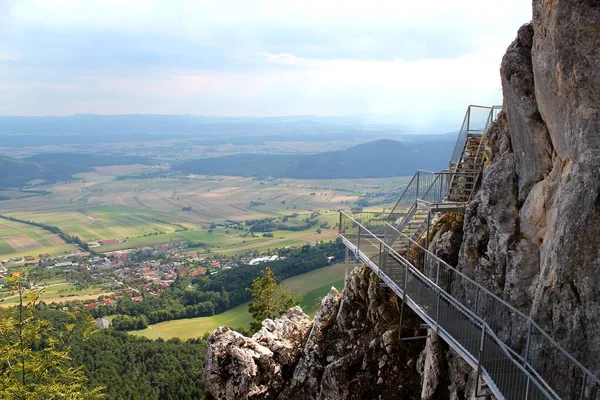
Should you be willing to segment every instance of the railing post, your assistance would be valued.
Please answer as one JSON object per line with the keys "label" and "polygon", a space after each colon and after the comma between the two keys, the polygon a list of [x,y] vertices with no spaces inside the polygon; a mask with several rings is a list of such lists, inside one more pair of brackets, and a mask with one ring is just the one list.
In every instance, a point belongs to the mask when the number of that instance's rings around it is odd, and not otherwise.
{"label": "railing post", "polygon": [[416,191],[416,197],[414,198],[418,199],[419,197],[419,191],[420,175],[420,171],[418,171],[417,174]]}
{"label": "railing post", "polygon": [[426,239],[426,243],[425,247],[426,251],[428,249],[429,241],[430,228],[431,218],[431,211],[428,211],[427,218],[427,222]]}
{"label": "railing post", "polygon": [[479,379],[481,379],[481,373],[482,367],[481,367],[484,350],[485,333],[486,329],[485,325],[482,325],[481,337],[480,344],[479,353],[477,359],[477,374],[476,389],[477,387],[476,393],[476,397],[481,397],[479,393],[478,394],[479,388]]}
{"label": "railing post", "polygon": [[528,363],[528,359],[530,347],[531,335],[532,322],[530,318],[528,321],[527,332],[526,342],[525,346],[524,363],[526,364]]}
{"label": "railing post", "polygon": [[360,243],[361,231],[361,227],[362,226],[358,225],[358,232],[357,243],[356,248],[357,246],[357,251],[360,252]]}
{"label": "railing post", "polygon": [[349,262],[349,250],[348,246],[345,246],[345,266],[347,269]]}
{"label": "railing post", "polygon": [[436,310],[436,333],[440,332],[439,331],[439,317],[440,299],[441,293],[440,295],[441,290],[439,286],[439,271],[440,263],[438,258],[436,265],[437,263],[436,274],[436,287],[437,291]]}
{"label": "railing post", "polygon": [[469,106],[467,112],[467,123],[466,127],[467,139],[468,141],[468,137],[470,129],[470,118],[471,106]]}
{"label": "railing post", "polygon": [[339,234],[342,234],[342,213],[340,210],[339,217],[339,224],[338,228]]}
{"label": "railing post", "polygon": [[582,384],[581,392],[580,393],[580,400],[584,400],[585,396],[585,387],[587,383],[587,375],[584,371],[584,376]]}
{"label": "railing post", "polygon": [[479,298],[480,288],[478,285],[477,290],[475,302],[475,310],[474,312],[477,316],[478,314],[478,306]]}
{"label": "railing post", "polygon": [[383,259],[382,247],[382,243],[383,242],[379,241],[379,268],[380,272],[383,272],[384,267],[383,263],[384,257]]}
{"label": "railing post", "polygon": [[408,266],[404,264],[405,271],[405,275],[403,292],[401,309],[400,314],[400,319],[398,337],[400,341],[402,338],[402,325],[403,321],[404,307],[408,297],[407,293],[408,271]]}

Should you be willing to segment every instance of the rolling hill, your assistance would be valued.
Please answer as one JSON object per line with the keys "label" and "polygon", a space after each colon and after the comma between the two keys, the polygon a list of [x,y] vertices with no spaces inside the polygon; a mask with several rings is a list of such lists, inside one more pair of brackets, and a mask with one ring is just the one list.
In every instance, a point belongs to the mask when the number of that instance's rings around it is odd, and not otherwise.
{"label": "rolling hill", "polygon": [[19,188],[25,186],[32,181],[39,180],[45,183],[52,183],[69,180],[73,179],[73,174],[91,171],[93,167],[111,165],[143,164],[150,165],[155,163],[154,161],[144,157],[114,156],[95,155],[71,153],[46,153],[20,159],[4,156],[0,156],[0,188]]}
{"label": "rolling hill", "polygon": [[133,156],[102,155],[94,154],[64,153],[42,153],[36,155],[24,158],[23,160],[39,163],[51,163],[56,162],[63,163],[83,168],[89,169],[93,167],[116,165],[127,165],[134,164],[153,165],[158,162],[147,157]]}
{"label": "rolling hill", "polygon": [[268,155],[242,154],[186,161],[171,168],[186,174],[224,175],[243,176],[268,176],[280,178],[322,179],[349,178],[368,178],[412,175],[417,169],[438,170],[446,167],[451,154],[453,142],[445,141],[422,144],[407,144],[391,140],[379,140],[352,147],[342,151],[327,152],[309,155]]}
{"label": "rolling hill", "polygon": [[67,180],[71,179],[73,174],[86,171],[86,168],[79,168],[68,164],[57,162],[40,163],[19,159],[4,156],[0,156],[0,188],[22,187],[32,180],[41,180],[49,183]]}

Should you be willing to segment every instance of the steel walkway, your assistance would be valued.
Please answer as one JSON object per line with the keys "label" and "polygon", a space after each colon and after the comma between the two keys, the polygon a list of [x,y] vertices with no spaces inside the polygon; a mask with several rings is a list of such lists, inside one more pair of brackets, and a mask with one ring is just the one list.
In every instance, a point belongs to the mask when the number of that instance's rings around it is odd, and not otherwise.
{"label": "steel walkway", "polygon": [[[391,213],[384,215],[380,213],[363,213],[353,217],[341,211],[339,224],[340,234],[345,245],[359,259],[376,273],[386,286],[390,288],[416,313],[477,371],[479,376],[498,399],[600,399],[600,380],[567,352],[530,318],[427,250],[416,241],[424,232],[422,214],[416,210],[427,210],[427,237],[432,213],[461,210],[473,193],[484,159],[480,152],[484,138],[469,140],[474,135],[482,135],[491,124],[499,107],[469,106],[451,161],[451,169],[437,173],[418,171],[402,194]],[[470,130],[470,120],[473,114],[471,107],[489,111],[482,129]],[[561,370],[548,369],[548,359],[562,366]],[[411,219],[420,214],[420,219],[411,225]],[[475,169],[466,171],[465,165]]]}
{"label": "steel walkway", "polygon": [[[403,233],[399,234],[421,253],[426,259],[419,268],[386,244],[383,235],[376,235],[342,211],[340,215],[340,234],[345,245],[365,264],[416,313],[477,371],[493,393],[499,399],[596,399],[600,392],[600,380],[578,362],[529,318],[419,245]],[[516,349],[508,345],[500,338],[507,335],[495,320],[497,315],[491,316],[487,313],[493,308],[501,315],[506,314],[511,321],[506,321],[506,325],[523,327],[525,344]],[[565,360],[562,372],[568,372],[568,386],[552,387],[553,376],[558,376],[562,371],[544,371],[543,367],[536,369],[537,364],[543,366],[546,356]],[[456,291],[475,295],[473,301],[461,301],[453,295]]]}

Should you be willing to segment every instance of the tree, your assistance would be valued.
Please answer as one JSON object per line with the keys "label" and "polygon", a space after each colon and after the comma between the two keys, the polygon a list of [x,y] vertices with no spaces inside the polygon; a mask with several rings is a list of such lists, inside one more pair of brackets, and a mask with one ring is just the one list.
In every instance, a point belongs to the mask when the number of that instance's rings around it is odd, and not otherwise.
{"label": "tree", "polygon": [[261,275],[254,280],[249,290],[252,296],[252,300],[249,306],[249,310],[253,319],[250,325],[251,330],[256,331],[261,328],[263,320],[270,318],[272,319],[280,316],[288,309],[300,303],[302,298],[298,295],[292,292],[287,288],[278,286],[274,272],[267,266],[261,273]]}
{"label": "tree", "polygon": [[[68,354],[70,340],[77,335],[87,336],[91,331],[91,325],[88,320],[84,327],[73,314],[65,313],[71,321],[65,324],[65,329],[59,331],[47,321],[36,316],[36,305],[42,290],[24,292],[23,282],[19,279],[13,279],[8,282],[17,288],[19,299],[18,305],[0,312],[0,398],[9,400],[65,399],[82,400],[103,398],[102,388],[87,389],[86,385],[87,379],[81,367],[73,367]],[[28,302],[23,301],[26,295]]]}

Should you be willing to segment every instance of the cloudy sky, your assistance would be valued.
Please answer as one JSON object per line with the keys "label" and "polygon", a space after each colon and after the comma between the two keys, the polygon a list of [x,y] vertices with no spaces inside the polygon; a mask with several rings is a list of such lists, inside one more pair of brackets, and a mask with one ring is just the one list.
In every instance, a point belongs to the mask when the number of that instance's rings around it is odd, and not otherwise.
{"label": "cloudy sky", "polygon": [[359,0],[0,0],[0,115],[66,115],[78,113],[101,113],[105,114],[146,113],[215,115],[339,115],[373,113],[421,113],[436,110],[463,110],[469,103],[490,104],[502,100],[498,72],[501,58],[520,25],[531,18],[531,0],[505,0],[498,2],[475,0]]}

